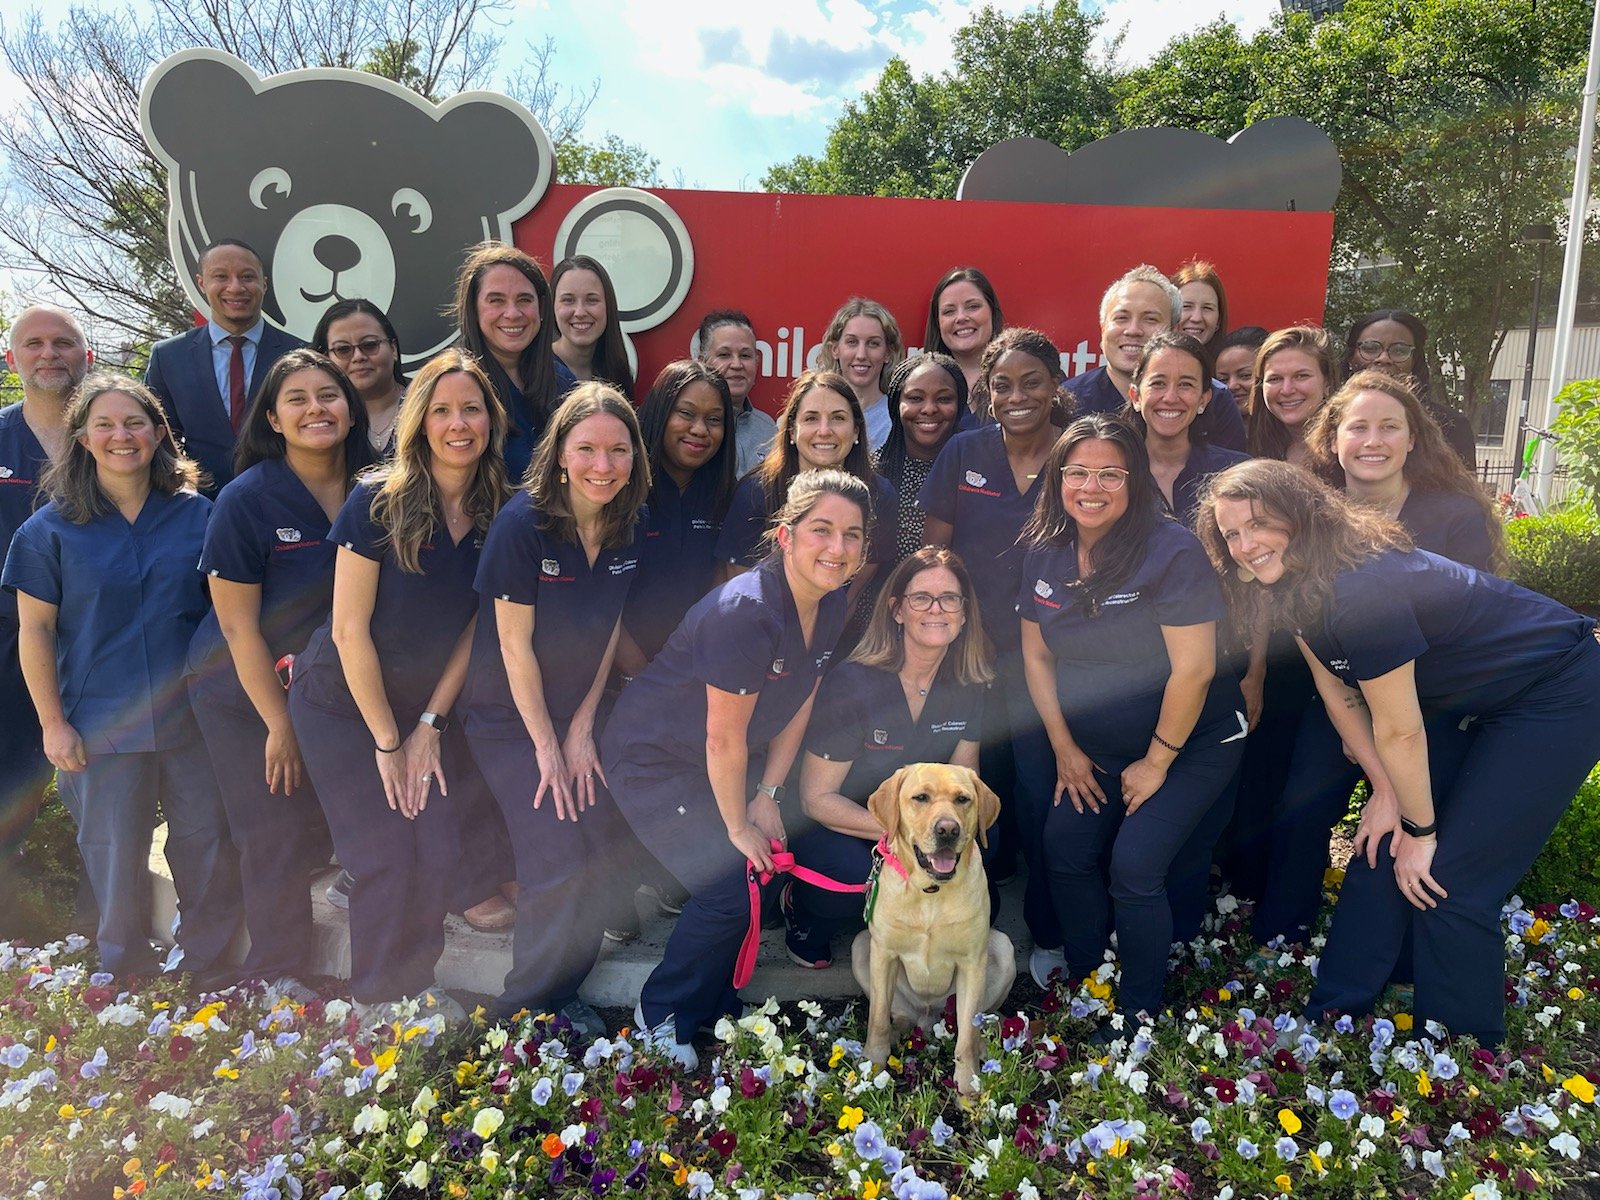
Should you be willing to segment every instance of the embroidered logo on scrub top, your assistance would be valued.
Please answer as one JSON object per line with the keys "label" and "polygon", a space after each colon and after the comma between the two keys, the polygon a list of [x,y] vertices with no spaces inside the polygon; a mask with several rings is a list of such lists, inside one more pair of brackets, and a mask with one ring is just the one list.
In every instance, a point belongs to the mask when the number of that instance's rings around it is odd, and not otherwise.
{"label": "embroidered logo on scrub top", "polygon": [[610,564],[608,568],[610,575],[617,576],[635,570],[638,565],[639,558],[635,557]]}
{"label": "embroidered logo on scrub top", "polygon": [[14,471],[10,467],[0,466],[0,479],[9,479],[14,475]]}
{"label": "embroidered logo on scrub top", "polygon": [[933,723],[930,727],[930,731],[935,734],[948,733],[964,733],[968,725],[966,720],[948,720]]}
{"label": "embroidered logo on scrub top", "polygon": [[1137,591],[1111,595],[1101,602],[1101,607],[1124,605],[1135,602],[1140,598],[1141,592]]}
{"label": "embroidered logo on scrub top", "polygon": [[1034,590],[1036,595],[1041,598],[1050,598],[1053,594],[1053,588],[1044,579],[1040,579],[1035,582]]}
{"label": "embroidered logo on scrub top", "polygon": [[558,561],[550,558],[544,558],[541,563],[541,574],[548,576],[555,577],[560,575],[561,569]]}
{"label": "embroidered logo on scrub top", "polygon": [[781,676],[784,672],[785,660],[781,657],[774,660],[771,665],[771,673],[775,676]]}
{"label": "embroidered logo on scrub top", "polygon": [[885,745],[888,740],[888,731],[881,729],[875,729],[873,732],[873,739],[876,744],[880,746]]}
{"label": "embroidered logo on scrub top", "polygon": [[1348,659],[1340,658],[1335,659],[1330,659],[1327,663],[1329,670],[1335,673],[1347,673],[1350,669],[1350,664]]}
{"label": "embroidered logo on scrub top", "polygon": [[958,491],[972,492],[991,497],[999,497],[1000,491],[987,487],[988,481],[986,476],[976,471],[968,470],[964,476],[964,482],[958,485]]}
{"label": "embroidered logo on scrub top", "polygon": [[301,541],[303,536],[300,530],[290,527],[281,527],[275,530],[278,541],[285,543],[295,543]]}

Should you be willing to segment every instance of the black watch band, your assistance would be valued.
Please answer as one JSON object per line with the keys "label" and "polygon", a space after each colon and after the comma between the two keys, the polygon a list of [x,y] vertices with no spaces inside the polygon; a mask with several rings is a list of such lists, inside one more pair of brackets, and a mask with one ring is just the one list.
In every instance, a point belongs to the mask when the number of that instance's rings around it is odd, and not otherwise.
{"label": "black watch band", "polygon": [[1422,837],[1436,834],[1438,827],[1437,820],[1425,825],[1419,825],[1402,816],[1401,821],[1402,830],[1411,837]]}

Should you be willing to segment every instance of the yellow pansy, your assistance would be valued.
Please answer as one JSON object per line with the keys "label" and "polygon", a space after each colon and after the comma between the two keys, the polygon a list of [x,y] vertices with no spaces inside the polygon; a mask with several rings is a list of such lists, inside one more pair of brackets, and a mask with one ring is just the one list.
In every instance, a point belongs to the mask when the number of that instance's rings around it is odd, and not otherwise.
{"label": "yellow pansy", "polygon": [[1406,1012],[1396,1013],[1393,1018],[1393,1022],[1397,1030],[1403,1032],[1410,1031],[1414,1026],[1414,1019],[1410,1013]]}
{"label": "yellow pansy", "polygon": [[845,1105],[836,1126],[841,1130],[852,1131],[859,1125],[864,1118],[863,1108]]}
{"label": "yellow pansy", "polygon": [[1418,1071],[1416,1077],[1417,1082],[1416,1085],[1419,1095],[1426,1097],[1430,1095],[1433,1089],[1431,1081],[1425,1071]]}
{"label": "yellow pansy", "polygon": [[1585,1103],[1593,1103],[1595,1099],[1595,1087],[1586,1077],[1579,1075],[1573,1075],[1563,1082],[1562,1087],[1576,1098]]}
{"label": "yellow pansy", "polygon": [[1274,1183],[1282,1194],[1288,1194],[1292,1192],[1292,1181],[1287,1172],[1274,1177]]}
{"label": "yellow pansy", "polygon": [[1277,1117],[1280,1125],[1286,1133],[1292,1136],[1300,1132],[1303,1127],[1301,1119],[1292,1111],[1286,1108],[1278,1111]]}

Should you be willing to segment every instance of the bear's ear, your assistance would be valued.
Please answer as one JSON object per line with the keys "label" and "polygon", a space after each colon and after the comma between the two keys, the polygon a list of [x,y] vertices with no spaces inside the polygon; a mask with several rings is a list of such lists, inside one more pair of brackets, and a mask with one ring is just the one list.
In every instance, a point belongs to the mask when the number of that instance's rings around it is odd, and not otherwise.
{"label": "bear's ear", "polygon": [[243,61],[217,51],[200,49],[179,52],[160,62],[143,84],[140,109],[144,136],[151,149],[172,164],[194,165],[203,162],[221,146],[247,139],[255,114],[258,78]]}
{"label": "bear's ear", "polygon": [[455,178],[470,179],[471,208],[484,214],[525,213],[542,197],[553,175],[554,153],[550,140],[531,113],[505,98],[486,93],[466,93],[439,106],[437,149],[441,159],[459,164]]}

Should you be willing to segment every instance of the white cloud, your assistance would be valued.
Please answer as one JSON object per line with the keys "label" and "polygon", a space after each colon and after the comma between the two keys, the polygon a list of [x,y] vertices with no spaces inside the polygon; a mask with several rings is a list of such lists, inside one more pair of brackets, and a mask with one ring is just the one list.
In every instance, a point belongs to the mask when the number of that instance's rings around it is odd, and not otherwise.
{"label": "white cloud", "polygon": [[1100,7],[1106,18],[1105,31],[1110,34],[1125,33],[1117,60],[1126,65],[1135,65],[1149,61],[1170,41],[1186,32],[1197,30],[1221,17],[1231,20],[1246,37],[1265,27],[1280,8],[1278,0],[1183,0],[1181,5],[1171,0],[1107,0]]}

